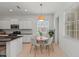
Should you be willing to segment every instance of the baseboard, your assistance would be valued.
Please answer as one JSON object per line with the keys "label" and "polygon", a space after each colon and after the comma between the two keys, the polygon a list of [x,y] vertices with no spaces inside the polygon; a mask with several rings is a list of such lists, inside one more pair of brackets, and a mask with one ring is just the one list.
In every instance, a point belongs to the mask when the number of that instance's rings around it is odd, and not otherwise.
{"label": "baseboard", "polygon": [[30,42],[23,42],[23,44],[30,44]]}

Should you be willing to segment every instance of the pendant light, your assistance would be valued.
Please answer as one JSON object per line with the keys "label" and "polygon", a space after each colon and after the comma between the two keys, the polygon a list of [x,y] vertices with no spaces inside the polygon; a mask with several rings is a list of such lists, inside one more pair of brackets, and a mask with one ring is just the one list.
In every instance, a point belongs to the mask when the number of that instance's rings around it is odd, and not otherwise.
{"label": "pendant light", "polygon": [[43,16],[42,12],[42,8],[43,4],[41,2],[40,4],[41,10],[41,14],[42,15],[38,16],[38,20],[43,21],[45,20],[45,16]]}

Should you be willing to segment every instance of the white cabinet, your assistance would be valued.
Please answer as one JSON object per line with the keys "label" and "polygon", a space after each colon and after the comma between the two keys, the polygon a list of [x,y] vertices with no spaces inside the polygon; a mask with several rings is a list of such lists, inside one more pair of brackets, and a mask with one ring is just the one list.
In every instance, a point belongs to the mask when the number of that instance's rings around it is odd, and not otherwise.
{"label": "white cabinet", "polygon": [[23,41],[24,42],[31,42],[31,39],[32,35],[23,35],[23,39],[22,37]]}
{"label": "white cabinet", "polygon": [[20,29],[32,29],[32,21],[30,20],[21,20],[23,21],[19,21]]}
{"label": "white cabinet", "polygon": [[10,21],[5,20],[1,20],[0,23],[0,29],[10,29]]}
{"label": "white cabinet", "polygon": [[19,28],[22,29],[32,29],[32,21],[30,20],[20,20],[16,19],[12,19],[10,20],[1,20],[0,23],[0,29],[10,29],[10,25],[13,24],[19,24]]}
{"label": "white cabinet", "polygon": [[0,29],[10,29],[10,25],[13,24],[19,24],[18,19],[13,19],[9,20],[0,20]]}
{"label": "white cabinet", "polygon": [[16,57],[22,50],[22,38],[23,37],[19,38],[13,40],[9,42],[6,42],[6,56],[9,57]]}
{"label": "white cabinet", "polygon": [[17,19],[11,19],[10,22],[12,24],[19,24],[19,20]]}

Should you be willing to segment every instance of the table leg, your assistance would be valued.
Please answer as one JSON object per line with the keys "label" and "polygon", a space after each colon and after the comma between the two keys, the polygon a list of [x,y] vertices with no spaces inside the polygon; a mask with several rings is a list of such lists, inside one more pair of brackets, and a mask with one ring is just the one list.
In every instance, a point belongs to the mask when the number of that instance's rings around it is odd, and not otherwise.
{"label": "table leg", "polygon": [[41,44],[40,46],[41,50],[41,55],[42,53],[42,48],[43,48]]}

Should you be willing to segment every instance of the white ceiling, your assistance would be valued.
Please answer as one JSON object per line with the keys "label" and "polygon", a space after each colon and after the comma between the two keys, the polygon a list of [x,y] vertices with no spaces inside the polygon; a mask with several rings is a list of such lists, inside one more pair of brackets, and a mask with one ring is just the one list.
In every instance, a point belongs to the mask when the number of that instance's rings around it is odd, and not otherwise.
{"label": "white ceiling", "polygon": [[[41,14],[41,13],[41,9],[43,14],[53,14],[59,10],[65,9],[67,6],[73,4],[71,2],[67,3],[63,2],[43,2],[42,5],[43,3],[42,10],[41,8],[40,6],[40,2],[0,2],[0,16],[14,15],[21,15],[34,14]],[[20,6],[21,9],[16,8],[17,5]],[[9,9],[13,9],[13,12],[9,12]],[[27,9],[27,12],[26,12],[23,10]]]}

